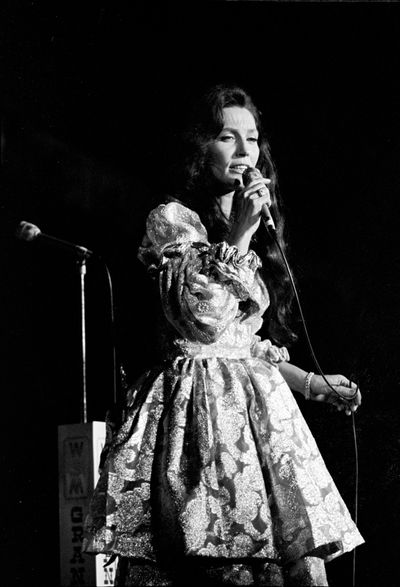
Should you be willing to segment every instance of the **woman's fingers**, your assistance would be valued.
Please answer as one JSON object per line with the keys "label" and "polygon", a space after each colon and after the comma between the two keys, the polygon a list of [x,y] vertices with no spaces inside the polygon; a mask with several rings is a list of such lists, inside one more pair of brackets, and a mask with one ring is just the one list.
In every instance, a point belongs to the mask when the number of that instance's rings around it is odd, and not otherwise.
{"label": "woman's fingers", "polygon": [[250,185],[248,190],[245,190],[244,194],[244,198],[251,200],[253,200],[258,203],[258,209],[261,209],[262,205],[267,204],[265,205],[271,206],[271,196],[268,188],[265,183],[256,182],[256,183],[250,187]]}
{"label": "woman's fingers", "polygon": [[357,390],[356,388],[352,389],[341,385],[337,385],[335,386],[334,387],[335,391],[344,399],[350,401],[354,399],[357,395]]}
{"label": "woman's fingers", "polygon": [[344,401],[357,407],[361,404],[361,394],[359,390],[356,385],[355,385],[350,388],[342,386],[335,386],[335,389],[338,394],[340,394],[340,398]]}
{"label": "woman's fingers", "polygon": [[325,381],[321,381],[316,377],[312,399],[316,401],[324,401],[334,406],[338,411],[343,412],[348,416],[355,412],[361,403],[361,393],[357,384],[341,375],[327,375]]}
{"label": "woman's fingers", "polygon": [[271,180],[267,178],[259,178],[252,181],[247,185],[243,188],[243,193],[245,196],[249,196],[251,194],[259,192],[257,191],[268,189],[268,187],[271,182]]}
{"label": "woman's fingers", "polygon": [[263,205],[271,206],[271,198],[270,193],[267,187],[263,184],[255,184],[251,189],[243,191],[240,200],[241,205],[248,209],[253,214],[259,214]]}
{"label": "woman's fingers", "polygon": [[338,411],[344,411],[346,415],[350,415],[356,411],[361,403],[361,394],[356,385],[355,384],[350,387],[352,388],[341,386],[335,386],[336,395],[332,391],[332,396],[336,396],[336,401],[332,402],[337,406]]}
{"label": "woman's fingers", "polygon": [[248,196],[250,201],[254,206],[257,211],[260,211],[263,205],[265,204],[268,206],[272,205],[271,204],[271,198],[269,193],[266,194],[261,196],[255,195]]}
{"label": "woman's fingers", "polygon": [[[241,199],[255,199],[266,196],[270,199],[270,193],[267,186],[271,183],[271,180],[264,178],[259,178],[252,181],[246,186],[243,188],[239,189],[238,194]],[[235,183],[235,187],[238,187]]]}

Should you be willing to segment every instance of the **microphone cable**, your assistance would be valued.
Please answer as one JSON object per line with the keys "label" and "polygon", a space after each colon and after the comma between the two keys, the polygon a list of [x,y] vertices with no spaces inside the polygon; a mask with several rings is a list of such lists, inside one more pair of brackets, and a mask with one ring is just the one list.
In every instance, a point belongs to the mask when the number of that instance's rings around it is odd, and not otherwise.
{"label": "microphone cable", "polygon": [[109,294],[110,314],[112,346],[113,379],[113,398],[115,405],[117,402],[118,395],[117,374],[117,367],[116,344],[116,336],[115,313],[114,297],[113,288],[111,274],[107,265],[104,260],[100,259],[103,261],[106,272],[108,284]]}
{"label": "microphone cable", "polygon": [[[290,267],[285,254],[280,244],[275,231],[268,222],[268,220],[262,215],[262,219],[267,232],[273,239],[277,246],[287,271],[299,311],[301,321],[310,353],[316,369],[330,389],[339,397],[347,402],[351,402],[356,397],[359,390],[358,382],[356,382],[356,389],[353,395],[349,397],[345,397],[333,387],[327,379],[321,368],[313,348],[309,334],[301,303]],[[358,520],[358,504],[359,482],[359,464],[357,436],[355,422],[355,414],[351,410],[353,439],[355,460],[355,485],[354,508],[354,521],[357,526]],[[352,586],[355,587],[356,583],[356,552],[357,546],[353,549],[352,572]]]}
{"label": "microphone cable", "polygon": [[103,265],[106,273],[108,287],[109,297],[110,322],[111,336],[112,355],[113,397],[114,403],[117,403],[118,397],[118,372],[119,372],[117,364],[116,335],[115,310],[114,294],[111,273],[104,259],[99,255],[93,253],[93,258],[95,259]]}
{"label": "microphone cable", "polygon": [[117,363],[116,340],[115,308],[113,286],[111,274],[109,269],[104,259],[100,255],[91,252],[90,259],[95,260],[103,265],[106,273],[109,296],[110,323],[112,355],[112,376],[113,398],[114,403],[117,403],[118,393],[117,375],[118,371]]}

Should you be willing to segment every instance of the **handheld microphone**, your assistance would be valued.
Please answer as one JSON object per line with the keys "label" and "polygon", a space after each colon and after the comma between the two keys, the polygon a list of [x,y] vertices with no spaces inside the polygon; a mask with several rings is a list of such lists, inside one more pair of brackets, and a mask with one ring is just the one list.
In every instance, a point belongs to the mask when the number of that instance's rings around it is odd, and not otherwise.
{"label": "handheld microphone", "polygon": [[30,242],[39,239],[39,240],[49,244],[59,246],[65,249],[67,249],[85,258],[92,256],[94,252],[86,248],[52,236],[45,234],[35,225],[25,221],[21,221],[17,229],[16,234],[17,238]]}
{"label": "handheld microphone", "polygon": [[[257,168],[247,167],[243,173],[242,177],[244,186],[247,186],[250,181],[257,179],[262,178],[262,174]],[[275,224],[268,206],[265,204],[263,204],[261,213],[264,221],[264,223],[269,229],[276,230]],[[258,192],[259,196],[266,195],[263,194],[261,188]]]}

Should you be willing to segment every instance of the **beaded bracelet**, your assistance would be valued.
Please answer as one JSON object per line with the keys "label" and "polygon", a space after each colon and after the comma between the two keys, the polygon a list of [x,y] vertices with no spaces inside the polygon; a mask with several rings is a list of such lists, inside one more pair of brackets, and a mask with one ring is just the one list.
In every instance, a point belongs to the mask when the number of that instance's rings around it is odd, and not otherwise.
{"label": "beaded bracelet", "polygon": [[311,391],[311,380],[314,375],[314,373],[313,372],[309,372],[306,376],[305,378],[304,385],[304,396],[306,400],[309,400],[310,399]]}

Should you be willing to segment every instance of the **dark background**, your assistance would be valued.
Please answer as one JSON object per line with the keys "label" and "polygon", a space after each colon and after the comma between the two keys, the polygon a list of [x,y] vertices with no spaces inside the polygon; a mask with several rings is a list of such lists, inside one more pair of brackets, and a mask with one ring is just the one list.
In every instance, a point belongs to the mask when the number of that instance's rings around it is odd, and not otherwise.
{"label": "dark background", "polygon": [[[336,3],[220,2],[135,6],[129,2],[32,2],[3,3],[1,23],[1,193],[1,369],[5,444],[3,463],[3,561],[7,567],[7,585],[58,585],[58,525],[57,426],[81,420],[81,365],[79,272],[75,257],[68,252],[15,239],[15,228],[21,219],[37,224],[44,232],[85,246],[99,253],[111,273],[115,295],[117,352],[131,380],[155,360],[152,333],[156,297],[136,256],[153,196],[164,190],[163,176],[174,154],[173,137],[189,99],[206,84],[232,80],[248,89],[263,112],[279,174],[290,234],[290,255],[314,347],[324,372],[349,374],[360,383],[364,402],[356,417],[360,472],[358,525],[367,542],[357,550],[357,585],[396,585],[399,524],[399,308],[400,84],[399,80],[400,10],[396,3]],[[112,400],[112,339],[108,286],[104,263],[88,262],[87,286],[88,420],[102,420]],[[319,404],[306,404],[297,398],[344,499],[354,515],[355,463],[351,420]],[[344,555],[327,566],[330,585],[351,585],[352,555]],[[293,363],[315,371],[300,328],[299,342],[291,351]]]}

